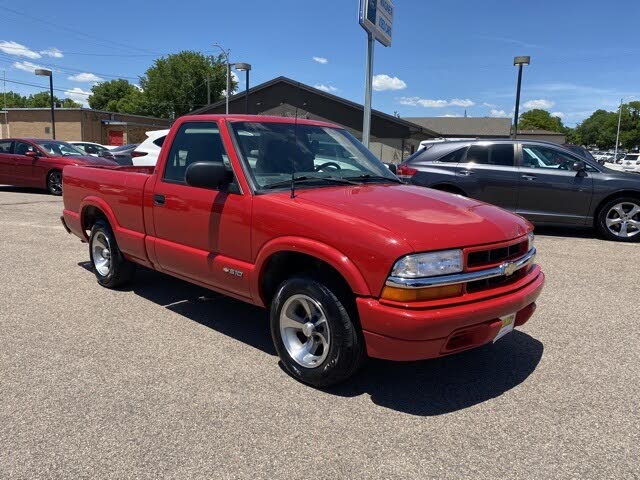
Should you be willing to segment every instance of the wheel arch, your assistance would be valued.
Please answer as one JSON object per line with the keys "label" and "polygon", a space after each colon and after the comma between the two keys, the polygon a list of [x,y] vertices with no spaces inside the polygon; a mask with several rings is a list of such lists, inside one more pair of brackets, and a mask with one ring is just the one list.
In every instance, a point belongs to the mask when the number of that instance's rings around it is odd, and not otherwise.
{"label": "wheel arch", "polygon": [[601,200],[594,211],[593,220],[594,227],[597,226],[599,217],[605,205],[612,200],[617,198],[632,197],[640,200],[640,191],[634,190],[621,190],[610,194],[606,197]]}
{"label": "wheel arch", "polygon": [[81,230],[88,239],[87,231],[91,230],[96,221],[100,219],[106,220],[114,231],[117,226],[117,222],[116,218],[108,204],[98,197],[87,197],[81,202],[80,209]]}
{"label": "wheel arch", "polygon": [[284,237],[272,241],[263,247],[258,256],[255,267],[256,274],[252,285],[253,297],[260,300],[265,307],[269,305],[279,284],[287,278],[298,273],[306,273],[317,274],[337,283],[346,288],[355,295],[370,296],[370,291],[368,286],[359,270],[348,257],[332,247],[309,239],[292,237]]}

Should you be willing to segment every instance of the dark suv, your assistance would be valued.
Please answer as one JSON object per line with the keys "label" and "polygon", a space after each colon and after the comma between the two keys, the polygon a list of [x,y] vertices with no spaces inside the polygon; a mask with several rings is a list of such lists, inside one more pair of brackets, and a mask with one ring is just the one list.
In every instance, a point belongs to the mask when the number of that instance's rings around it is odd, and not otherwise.
{"label": "dark suv", "polygon": [[438,143],[415,153],[398,167],[398,175],[409,183],[472,197],[521,214],[536,224],[594,226],[607,238],[618,241],[633,242],[640,241],[640,175],[614,171],[578,155],[556,144],[546,142],[525,140],[470,140]]}

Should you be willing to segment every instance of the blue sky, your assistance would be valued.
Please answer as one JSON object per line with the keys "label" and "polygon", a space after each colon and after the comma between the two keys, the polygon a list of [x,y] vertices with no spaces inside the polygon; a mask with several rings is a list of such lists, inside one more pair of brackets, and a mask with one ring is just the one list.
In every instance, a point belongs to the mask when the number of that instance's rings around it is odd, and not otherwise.
{"label": "blue sky", "polygon": [[[376,45],[374,108],[404,116],[463,116],[465,109],[470,116],[509,116],[513,110],[516,70],[511,64],[514,55],[531,55],[532,63],[524,72],[522,101],[526,109],[538,106],[559,114],[571,127],[599,108],[615,110],[621,97],[640,97],[640,2],[636,0],[597,2],[592,0],[518,1],[395,0],[394,43],[388,48]],[[55,87],[71,91],[67,96],[83,101],[95,80],[122,77],[135,82],[158,55],[189,49],[213,54],[212,43],[218,42],[231,50],[231,60],[252,63],[251,81],[254,85],[282,74],[358,102],[363,101],[365,34],[357,22],[357,0],[327,0],[323,2],[298,0],[191,1],[173,2],[97,2],[70,0],[58,2],[39,0],[15,2],[0,1],[0,65],[8,80],[45,85],[45,79],[32,74],[35,65],[55,68]],[[39,87],[7,83],[7,89],[34,94]]]}

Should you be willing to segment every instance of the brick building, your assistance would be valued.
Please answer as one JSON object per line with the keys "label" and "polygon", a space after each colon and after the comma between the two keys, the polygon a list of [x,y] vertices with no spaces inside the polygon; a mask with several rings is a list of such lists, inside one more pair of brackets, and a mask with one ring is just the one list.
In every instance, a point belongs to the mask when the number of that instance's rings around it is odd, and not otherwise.
{"label": "brick building", "polygon": [[[171,120],[143,116],[117,113],[81,108],[60,108],[55,110],[56,139],[67,141],[85,141],[94,142],[106,145],[119,145],[131,143],[138,143],[145,139],[145,131],[168,128],[171,124]],[[51,138],[51,119],[50,108],[9,108],[0,112],[0,138]]]}

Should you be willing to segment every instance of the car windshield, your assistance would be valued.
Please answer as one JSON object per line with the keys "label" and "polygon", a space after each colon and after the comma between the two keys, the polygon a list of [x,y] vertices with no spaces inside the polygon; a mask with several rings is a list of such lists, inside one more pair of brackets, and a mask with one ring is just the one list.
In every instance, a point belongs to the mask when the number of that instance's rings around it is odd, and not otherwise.
{"label": "car windshield", "polygon": [[85,155],[85,152],[71,144],[65,142],[59,141],[40,141],[36,142],[39,147],[43,149],[46,153],[54,155],[70,156],[71,155]]}
{"label": "car windshield", "polygon": [[300,187],[305,187],[336,183],[363,182],[373,181],[386,182],[398,182],[397,177],[353,136],[343,129],[303,124],[267,122],[231,122],[231,127],[242,158],[254,182],[259,189],[286,187],[286,182],[294,176],[306,182]]}
{"label": "car windshield", "polygon": [[136,144],[126,144],[128,145],[123,145],[110,150],[112,151],[110,152],[122,152],[128,150],[133,149],[138,145]]}

